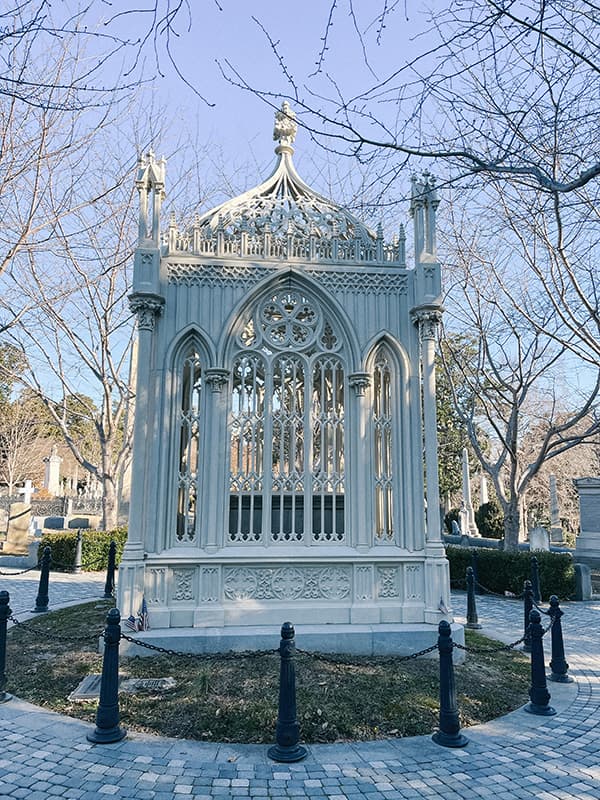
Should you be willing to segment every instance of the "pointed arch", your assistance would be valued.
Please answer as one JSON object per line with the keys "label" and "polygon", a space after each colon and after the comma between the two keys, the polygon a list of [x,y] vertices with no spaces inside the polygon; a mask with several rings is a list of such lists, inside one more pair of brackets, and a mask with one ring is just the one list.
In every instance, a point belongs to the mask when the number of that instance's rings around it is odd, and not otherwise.
{"label": "pointed arch", "polygon": [[410,423],[409,380],[411,373],[410,362],[405,351],[397,340],[385,331],[370,342],[365,361],[366,370],[371,377],[369,393],[370,403],[370,437],[373,535],[375,544],[395,544],[412,549],[413,533],[413,514],[410,503],[412,474],[411,463],[414,457],[411,450]]}
{"label": "pointed arch", "polygon": [[268,542],[338,543],[345,541],[345,412],[348,364],[357,362],[358,349],[354,333],[340,309],[332,309],[331,299],[309,280],[288,269],[284,274],[263,284],[234,311],[218,349],[222,362],[233,364],[229,411],[230,503],[228,529],[229,543]]}
{"label": "pointed arch", "polygon": [[361,359],[360,347],[355,329],[342,306],[314,280],[301,271],[290,268],[279,273],[274,277],[269,276],[255,286],[249,294],[240,299],[230,315],[216,348],[219,363],[229,363],[233,352],[238,346],[240,336],[247,320],[259,303],[270,294],[288,290],[305,294],[321,311],[335,328],[341,340],[341,348],[346,354],[347,365],[350,372],[358,370]]}
{"label": "pointed arch", "polygon": [[203,423],[205,416],[205,394],[204,389],[206,369],[214,362],[215,352],[209,337],[196,325],[189,325],[178,334],[169,347],[166,357],[168,379],[165,386],[164,409],[170,424],[165,443],[166,455],[162,466],[165,485],[172,487],[166,507],[162,510],[166,517],[166,530],[171,532],[164,546],[197,546],[200,540],[201,510],[199,503],[202,493],[200,484],[202,480],[202,459],[205,448],[206,432]]}

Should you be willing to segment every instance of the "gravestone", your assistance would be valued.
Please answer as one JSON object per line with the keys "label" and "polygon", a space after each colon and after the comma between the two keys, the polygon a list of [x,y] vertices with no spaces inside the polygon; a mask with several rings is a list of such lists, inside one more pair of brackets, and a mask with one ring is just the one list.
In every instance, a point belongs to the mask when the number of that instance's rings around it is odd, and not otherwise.
{"label": "gravestone", "polygon": [[28,553],[28,545],[31,537],[30,533],[31,515],[31,499],[34,489],[31,480],[26,480],[23,488],[18,490],[23,496],[23,502],[13,502],[10,507],[8,519],[6,540],[3,544],[2,549],[3,553],[25,555]]}
{"label": "gravestone", "polygon": [[480,505],[485,505],[489,502],[489,498],[488,489],[486,475],[482,472],[480,475]]}
{"label": "gravestone", "polygon": [[463,535],[472,536],[480,536],[475,520],[474,511],[472,503],[469,473],[468,451],[464,447],[462,455],[462,479],[463,501],[461,507],[460,517],[461,521],[461,530]]}
{"label": "gravestone", "polygon": [[44,488],[52,495],[57,496],[60,491],[60,466],[62,459],[58,454],[56,444],[52,446],[50,456],[43,459],[45,465]]}
{"label": "gravestone", "polygon": [[549,477],[550,503],[551,518],[550,537],[551,542],[557,544],[563,543],[563,532],[560,517],[560,513],[557,488],[555,475],[551,474]]}
{"label": "gravestone", "polygon": [[550,543],[548,531],[544,528],[540,526],[537,526],[529,531],[529,535],[530,551],[549,551],[550,547]]}
{"label": "gravestone", "polygon": [[576,540],[575,561],[586,564],[592,567],[600,567],[600,477],[586,477],[573,480],[579,496],[580,512],[580,532]]}

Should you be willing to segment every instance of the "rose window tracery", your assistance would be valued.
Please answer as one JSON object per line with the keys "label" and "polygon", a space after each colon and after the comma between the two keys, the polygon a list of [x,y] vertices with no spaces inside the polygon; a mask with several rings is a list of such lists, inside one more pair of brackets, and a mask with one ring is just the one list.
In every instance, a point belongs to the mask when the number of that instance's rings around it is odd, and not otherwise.
{"label": "rose window tracery", "polygon": [[345,371],[342,356],[342,341],[333,322],[328,319],[314,299],[298,289],[289,288],[268,294],[248,314],[237,337],[239,352],[234,358],[230,424],[231,444],[229,538],[232,543],[259,542],[266,538],[275,543],[315,541],[334,543],[344,541],[344,500],[345,478],[344,440]]}

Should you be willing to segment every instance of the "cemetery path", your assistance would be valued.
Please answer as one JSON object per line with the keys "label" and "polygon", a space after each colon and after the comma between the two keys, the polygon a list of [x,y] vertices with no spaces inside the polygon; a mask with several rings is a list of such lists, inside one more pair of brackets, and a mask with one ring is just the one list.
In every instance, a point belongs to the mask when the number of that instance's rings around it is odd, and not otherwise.
{"label": "cemetery path", "polygon": [[[106,571],[95,573],[82,573],[78,575],[56,572],[51,572],[49,587],[49,609],[96,599],[103,596],[106,577]],[[10,606],[17,619],[21,613],[30,611],[34,607],[39,585],[40,572],[36,569],[22,573],[20,569],[3,568],[0,561],[0,590],[9,590],[10,598]]]}
{"label": "cemetery path", "polygon": [[[482,798],[553,800],[600,800],[600,601],[564,604],[565,649],[575,683],[568,685],[548,683],[557,716],[537,717],[518,710],[496,721],[464,730],[470,742],[463,750],[439,747],[429,737],[309,746],[309,757],[296,764],[275,764],[267,759],[267,746],[201,743],[134,734],[116,745],[91,745],[85,739],[92,726],[41,709],[15,699],[0,705],[0,797],[40,800],[55,797],[91,799],[110,797],[138,800],[171,800],[180,796],[200,800],[254,798],[328,800],[387,800],[423,798],[454,800]],[[481,596],[476,603],[485,634],[508,641],[519,638],[522,627],[522,605],[516,601]],[[1,577],[0,586],[21,597],[13,606],[27,608],[35,597],[27,594],[31,587],[17,584],[22,578]],[[457,619],[464,622],[466,597],[458,592],[452,598]],[[99,583],[93,578],[86,599],[97,597]],[[71,582],[85,584],[89,576],[68,576]],[[64,586],[65,596],[75,588]]]}

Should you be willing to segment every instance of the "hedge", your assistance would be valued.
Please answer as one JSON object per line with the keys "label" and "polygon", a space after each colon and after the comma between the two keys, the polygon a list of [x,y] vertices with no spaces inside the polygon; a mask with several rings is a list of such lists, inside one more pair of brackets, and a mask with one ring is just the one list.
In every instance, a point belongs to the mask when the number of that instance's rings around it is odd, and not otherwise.
{"label": "hedge", "polygon": [[[120,562],[127,535],[127,528],[123,527],[112,531],[82,530],[82,571],[100,571],[106,569],[107,565],[110,542],[114,540],[117,546],[116,555],[116,565]],[[40,560],[47,545],[51,548],[52,561],[56,570],[73,568],[75,561],[77,531],[64,531],[55,533],[47,533],[41,538],[38,549],[38,561]]]}
{"label": "hedge", "polygon": [[553,593],[561,599],[569,599],[575,593],[575,576],[572,556],[568,553],[505,551],[488,548],[467,548],[455,546],[446,546],[446,553],[449,561],[451,582],[457,587],[464,588],[465,582],[466,568],[472,565],[473,552],[477,553],[478,582],[482,588],[502,595],[507,591],[519,596],[522,592],[524,580],[530,579],[531,558],[534,554],[538,561],[542,599],[547,601]]}

